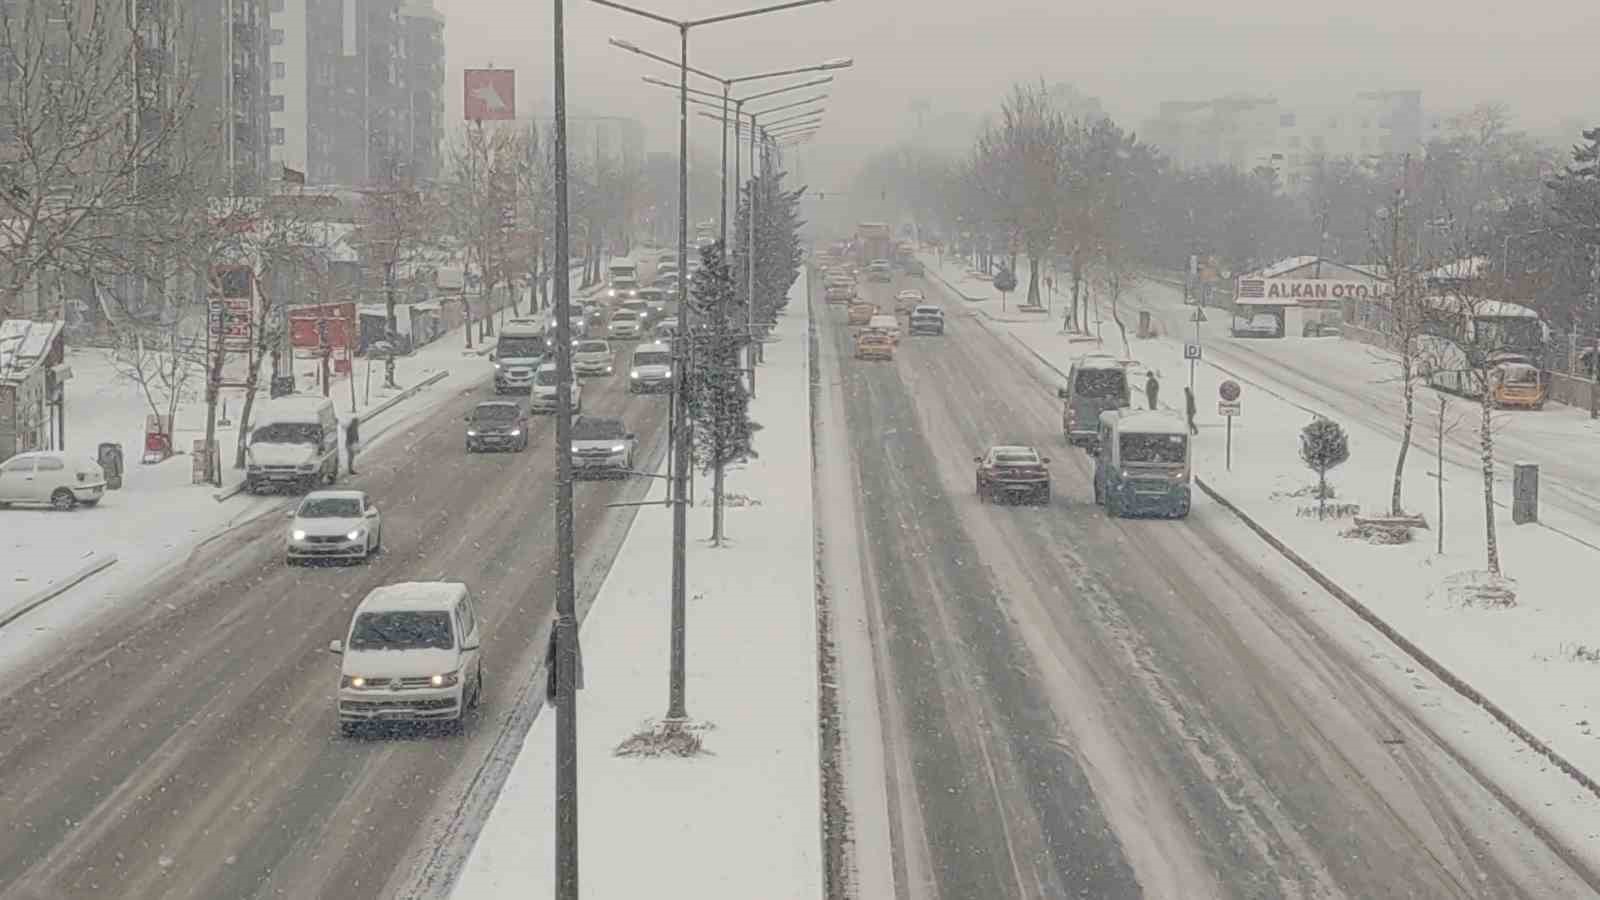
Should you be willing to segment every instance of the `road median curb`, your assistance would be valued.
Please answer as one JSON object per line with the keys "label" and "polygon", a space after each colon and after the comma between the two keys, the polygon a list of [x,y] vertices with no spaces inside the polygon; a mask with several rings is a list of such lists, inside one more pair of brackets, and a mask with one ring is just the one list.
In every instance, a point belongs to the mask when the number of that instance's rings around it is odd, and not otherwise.
{"label": "road median curb", "polygon": [[1196,475],[1193,482],[1210,498],[1232,514],[1282,556],[1419,664],[1461,696],[1478,706],[1532,749],[1543,756],[1596,797],[1600,799],[1600,784],[1562,756],[1497,705],[1410,640],[1245,512]]}
{"label": "road median curb", "polygon": [[27,613],[60,595],[116,563],[119,558],[114,554],[103,554],[95,557],[87,564],[74,572],[57,584],[42,590],[0,613],[0,628],[4,628]]}

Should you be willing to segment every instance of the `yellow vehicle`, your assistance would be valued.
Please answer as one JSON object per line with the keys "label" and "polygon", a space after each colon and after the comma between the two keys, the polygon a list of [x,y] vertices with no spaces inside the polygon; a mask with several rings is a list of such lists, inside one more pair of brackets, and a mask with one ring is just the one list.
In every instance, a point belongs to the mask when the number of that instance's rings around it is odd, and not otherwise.
{"label": "yellow vehicle", "polygon": [[873,331],[865,331],[857,337],[855,355],[857,359],[875,359],[892,361],[894,357],[894,342],[888,335]]}
{"label": "yellow vehicle", "polygon": [[857,303],[849,306],[847,325],[852,326],[863,326],[868,324],[872,318],[878,314],[878,307],[871,303]]}

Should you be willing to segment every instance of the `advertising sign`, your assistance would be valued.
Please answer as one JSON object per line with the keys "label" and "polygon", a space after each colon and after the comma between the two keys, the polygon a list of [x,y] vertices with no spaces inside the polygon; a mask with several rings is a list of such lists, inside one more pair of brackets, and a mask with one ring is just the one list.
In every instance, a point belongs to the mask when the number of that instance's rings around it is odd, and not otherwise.
{"label": "advertising sign", "polygon": [[1350,280],[1316,279],[1283,279],[1240,278],[1237,297],[1240,302],[1251,302],[1288,305],[1297,304],[1313,305],[1321,303],[1331,303],[1347,300],[1370,300],[1388,296],[1393,290],[1387,283]]}
{"label": "advertising sign", "polygon": [[256,309],[253,273],[248,266],[220,266],[213,269],[213,289],[208,301],[208,326],[211,352],[222,354],[220,387],[242,387],[246,384],[254,359],[254,325]]}
{"label": "advertising sign", "polygon": [[469,121],[491,121],[512,120],[515,115],[515,69],[469,69],[464,71],[464,118]]}

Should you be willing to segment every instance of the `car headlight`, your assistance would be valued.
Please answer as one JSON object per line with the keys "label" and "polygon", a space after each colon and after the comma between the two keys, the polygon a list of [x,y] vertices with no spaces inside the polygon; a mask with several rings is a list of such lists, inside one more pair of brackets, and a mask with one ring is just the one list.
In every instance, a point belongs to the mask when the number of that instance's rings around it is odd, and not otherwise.
{"label": "car headlight", "polygon": [[363,676],[357,676],[343,675],[341,678],[341,688],[365,689],[367,682]]}
{"label": "car headlight", "polygon": [[350,541],[357,541],[364,537],[364,530],[358,528],[347,533],[345,537]]}
{"label": "car headlight", "polygon": [[516,437],[521,435],[521,428],[516,428],[518,429],[513,429],[509,432],[510,436]]}
{"label": "car headlight", "polygon": [[494,369],[499,370],[503,368],[502,364],[499,362],[494,362]]}
{"label": "car headlight", "polygon": [[638,369],[631,369],[630,372],[630,379],[637,379],[640,377]]}
{"label": "car headlight", "polygon": [[303,541],[306,537],[306,532],[302,529],[296,529],[291,532],[291,536],[294,541]]}
{"label": "car headlight", "polygon": [[669,378],[673,376],[672,370],[669,369],[664,372],[664,377]]}
{"label": "car headlight", "polygon": [[626,445],[621,443],[613,445],[610,449],[610,453],[623,453],[626,449]]}
{"label": "car headlight", "polygon": [[575,454],[580,452],[580,446],[576,443],[571,444],[571,452]]}
{"label": "car headlight", "polygon": [[445,673],[437,674],[430,677],[430,684],[435,687],[455,686],[459,681],[459,670]]}
{"label": "car headlight", "polygon": [[474,437],[478,435],[478,431],[470,429],[465,433],[469,437]]}

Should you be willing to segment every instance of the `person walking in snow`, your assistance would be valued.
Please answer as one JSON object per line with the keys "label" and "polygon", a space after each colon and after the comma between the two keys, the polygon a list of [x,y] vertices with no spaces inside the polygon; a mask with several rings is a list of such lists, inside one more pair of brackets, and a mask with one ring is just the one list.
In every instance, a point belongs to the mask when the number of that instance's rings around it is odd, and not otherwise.
{"label": "person walking in snow", "polygon": [[1192,435],[1198,435],[1198,429],[1195,423],[1195,418],[1197,409],[1193,390],[1190,386],[1185,386],[1187,420],[1190,431]]}
{"label": "person walking in snow", "polygon": [[350,475],[356,475],[355,460],[358,450],[359,440],[358,417],[352,416],[346,428],[345,435],[345,446],[347,457],[347,470]]}
{"label": "person walking in snow", "polygon": [[1148,372],[1145,387],[1149,409],[1155,411],[1158,407],[1159,384],[1153,370]]}

